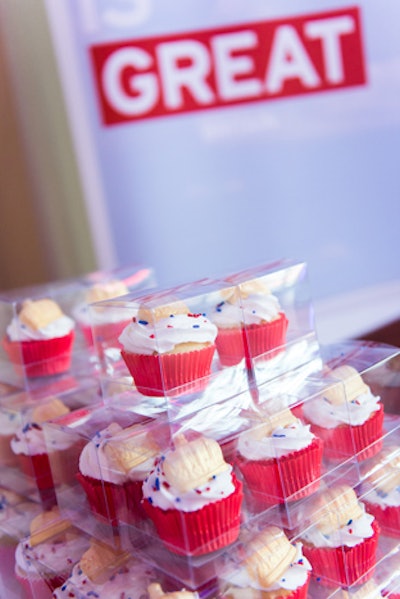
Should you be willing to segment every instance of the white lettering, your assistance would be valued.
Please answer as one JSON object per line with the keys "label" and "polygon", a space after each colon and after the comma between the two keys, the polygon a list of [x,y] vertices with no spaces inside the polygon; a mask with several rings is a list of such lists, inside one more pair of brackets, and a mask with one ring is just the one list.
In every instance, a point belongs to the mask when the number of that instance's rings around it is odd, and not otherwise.
{"label": "white lettering", "polygon": [[306,23],[305,28],[305,33],[309,39],[321,39],[323,52],[326,77],[327,81],[334,84],[340,83],[344,80],[343,59],[340,42],[340,36],[343,35],[353,33],[355,29],[354,19],[348,15],[330,19],[318,20]]}
{"label": "white lettering", "polygon": [[278,93],[282,90],[285,80],[295,78],[299,79],[304,86],[308,88],[312,88],[317,87],[320,83],[320,78],[307,53],[295,29],[292,26],[286,25],[278,28],[273,42],[272,47],[269,68],[267,71],[266,84],[267,91],[271,93]]}
{"label": "white lettering", "polygon": [[256,96],[262,94],[262,84],[257,78],[235,79],[239,75],[247,75],[254,72],[254,63],[250,56],[232,56],[233,52],[245,49],[254,48],[258,42],[258,38],[255,32],[249,30],[229,34],[219,35],[213,38],[212,43],[214,51],[215,69],[219,92],[221,97],[226,100],[231,100]]}
{"label": "white lettering", "polygon": [[[189,90],[193,97],[199,104],[204,105],[211,104],[214,100],[214,95],[212,90],[207,83],[206,78],[210,73],[211,67],[210,59],[207,48],[199,42],[194,40],[185,40],[159,44],[157,48],[157,52],[160,74],[163,84],[164,97],[166,106],[171,109],[179,109],[184,105],[183,88]],[[189,62],[189,64],[183,64]]]}
{"label": "white lettering", "polygon": [[139,48],[124,48],[113,53],[106,61],[102,75],[103,87],[109,102],[116,110],[128,116],[134,116],[143,114],[151,110],[158,100],[158,87],[157,80],[154,74],[148,73],[137,75],[132,75],[129,80],[129,90],[133,95],[127,93],[122,84],[122,74],[124,70],[130,67],[135,69],[142,70],[149,69],[152,65],[152,57],[146,52]]}

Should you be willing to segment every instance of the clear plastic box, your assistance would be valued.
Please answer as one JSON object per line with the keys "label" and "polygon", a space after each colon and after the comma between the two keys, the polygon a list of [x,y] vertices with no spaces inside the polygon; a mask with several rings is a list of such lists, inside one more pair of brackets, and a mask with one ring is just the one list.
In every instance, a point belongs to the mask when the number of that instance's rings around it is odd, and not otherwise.
{"label": "clear plastic box", "polygon": [[[247,385],[253,387],[303,367],[310,369],[310,363],[315,363],[314,370],[318,365],[318,345],[313,327],[312,312],[307,283],[306,268],[303,263],[282,262],[254,269],[246,270],[231,277],[216,280],[206,279],[145,295],[129,295],[120,299],[100,302],[91,306],[94,321],[107,311],[131,322],[120,336],[112,335],[106,338],[101,328],[94,326],[93,332],[98,353],[101,357],[104,376],[125,382],[130,375],[132,382],[144,396],[163,396],[174,398],[180,395],[202,395],[224,370],[240,373],[231,377],[236,380],[247,376]],[[226,396],[241,392],[238,388],[226,389]]]}
{"label": "clear plastic box", "polygon": [[[155,283],[154,272],[150,269],[138,266],[125,267],[127,268],[90,273],[80,278],[17,289],[2,293],[0,297],[0,380],[2,384],[20,387],[27,389],[39,387],[50,377],[60,377],[70,374],[88,373],[90,367],[95,373],[97,369],[97,356],[92,347],[91,325],[88,305],[91,291],[94,298],[109,295],[154,287]],[[36,303],[27,308],[26,304],[29,300]]]}

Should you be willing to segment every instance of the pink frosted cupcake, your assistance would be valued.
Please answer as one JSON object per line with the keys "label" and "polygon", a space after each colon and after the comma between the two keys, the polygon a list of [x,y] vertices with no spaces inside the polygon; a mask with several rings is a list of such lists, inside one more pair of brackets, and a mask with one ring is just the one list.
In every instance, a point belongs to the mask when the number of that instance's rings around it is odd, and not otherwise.
{"label": "pink frosted cupcake", "polygon": [[138,521],[146,516],[141,504],[142,498],[142,483],[154,465],[154,460],[160,449],[153,436],[138,424],[124,429],[118,423],[112,423],[100,432],[84,447],[80,456],[78,479],[86,494],[92,513],[116,526],[120,520],[128,523]]}
{"label": "pink frosted cupcake", "polygon": [[360,462],[378,453],[382,447],[382,432],[384,413],[380,398],[373,395],[368,385],[364,381],[356,369],[348,365],[342,365],[328,373],[338,383],[327,388],[322,396],[303,403],[302,412],[305,420],[311,424],[312,431],[324,441],[324,447],[325,455],[330,459],[336,461],[349,458],[355,454]]}
{"label": "pink frosted cupcake", "polygon": [[320,480],[323,448],[321,440],[311,433],[309,425],[304,425],[289,409],[285,409],[267,418],[257,426],[241,434],[238,438],[236,463],[242,474],[256,506],[260,508],[275,504],[298,500],[312,493],[318,488]]}
{"label": "pink frosted cupcake", "polygon": [[363,489],[370,489],[364,496],[363,501],[368,512],[374,516],[380,525],[383,534],[387,536],[398,538],[400,537],[400,449],[396,446],[391,446],[386,448],[380,455],[374,466],[368,474],[365,479],[362,486]]}
{"label": "pink frosted cupcake", "polygon": [[245,357],[247,362],[256,357],[272,358],[284,349],[288,324],[288,320],[281,307],[278,300],[260,280],[253,280],[228,289],[223,294],[223,300],[218,303],[212,316],[212,320],[218,326],[218,334],[216,340],[216,344],[221,363],[226,366],[236,365]]}
{"label": "pink frosted cupcake", "polygon": [[57,303],[50,299],[41,299],[36,301],[26,300],[23,304],[21,309],[7,328],[7,333],[3,341],[3,346],[18,373],[32,378],[58,374],[68,371],[70,367],[75,325],[74,321],[63,313]]}
{"label": "pink frosted cupcake", "polygon": [[374,517],[367,512],[363,503],[359,502],[353,489],[344,483],[327,490],[310,506],[309,517],[312,526],[301,532],[304,554],[313,565],[313,576],[324,586],[343,586],[348,587],[354,584],[362,584],[373,576],[376,558],[380,528]]}
{"label": "pink frosted cupcake", "polygon": [[217,331],[216,327],[202,314],[192,314],[184,303],[176,302],[170,305],[160,306],[154,309],[141,308],[137,316],[123,331],[119,338],[123,348],[121,354],[133,378],[137,389],[143,394],[156,396],[183,386],[200,381],[209,375],[215,350],[214,343]]}
{"label": "pink frosted cupcake", "polygon": [[144,508],[154,524],[159,536],[170,551],[184,555],[201,555],[215,551],[232,543],[237,539],[239,533],[242,496],[242,485],[236,478],[231,465],[225,462],[220,446],[216,441],[201,436],[189,441],[182,437],[175,439],[175,449],[167,452],[159,458],[154,469],[143,483]]}
{"label": "pink frosted cupcake", "polygon": [[217,596],[223,599],[278,599],[282,598],[289,599],[306,599],[308,591],[311,572],[311,565],[305,556],[303,556],[301,543],[291,544],[282,530],[274,526],[269,526],[247,544],[243,561],[237,564],[234,573],[226,580],[220,579],[221,594]]}

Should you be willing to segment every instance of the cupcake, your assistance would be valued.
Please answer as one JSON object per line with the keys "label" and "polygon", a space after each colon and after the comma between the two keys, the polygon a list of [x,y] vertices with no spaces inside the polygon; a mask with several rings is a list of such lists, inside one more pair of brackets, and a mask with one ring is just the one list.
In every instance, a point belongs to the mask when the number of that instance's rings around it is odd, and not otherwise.
{"label": "cupcake", "polygon": [[288,324],[288,320],[281,307],[278,298],[259,280],[255,279],[227,289],[223,294],[223,299],[216,306],[211,318],[218,328],[218,334],[216,340],[216,345],[220,360],[222,365],[229,366],[235,365],[245,357],[248,365],[252,358],[258,357],[271,358],[284,349]]}
{"label": "cupcake", "polygon": [[359,502],[353,489],[347,485],[342,484],[327,490],[311,505],[309,519],[312,525],[301,533],[304,553],[311,563],[313,568],[313,575],[323,586],[333,586],[340,585],[346,587],[356,584],[362,584],[372,577],[376,561],[376,554],[380,528],[374,517],[367,512],[363,503]]}
{"label": "cupcake", "polygon": [[86,494],[90,508],[95,515],[108,521],[114,526],[121,520],[127,522],[136,522],[146,515],[141,505],[143,481],[153,467],[155,458],[161,449],[150,433],[143,429],[142,425],[134,425],[125,429],[116,423],[112,423],[97,434],[82,450],[79,461],[79,471],[77,477]]}
{"label": "cupcake", "polygon": [[227,581],[221,581],[221,599],[269,599],[285,597],[285,599],[306,599],[310,579],[311,569],[310,563],[302,553],[301,543],[291,544],[283,531],[276,526],[269,526],[256,536],[246,547],[246,554],[242,563],[236,567],[235,572]]}
{"label": "cupcake", "polygon": [[61,585],[68,577],[74,565],[78,561],[89,546],[88,538],[78,530],[74,528],[69,520],[61,518],[58,510],[55,506],[52,510],[42,512],[31,521],[30,528],[30,536],[20,541],[15,552],[15,571],[16,577],[28,593],[29,597],[41,598],[51,597],[52,590]]}
{"label": "cupcake", "polygon": [[236,464],[240,470],[254,502],[260,508],[275,504],[298,500],[312,493],[318,488],[320,480],[323,448],[321,440],[312,433],[309,425],[305,425],[288,409],[284,409],[262,421],[256,426],[239,435],[237,449]]}
{"label": "cupcake", "polygon": [[152,577],[152,571],[146,564],[137,561],[127,553],[93,539],[90,547],[82,556],[78,564],[74,566],[70,575],[63,585],[54,590],[52,597],[56,599],[119,599],[123,598],[130,599],[143,599],[147,598],[146,589]]}
{"label": "cupcake", "polygon": [[32,378],[63,373],[69,370],[71,363],[72,348],[74,340],[74,330],[75,324],[73,320],[64,314],[56,302],[50,299],[27,300],[23,303],[21,309],[7,328],[7,333],[3,340],[3,346],[11,361],[15,366],[18,374],[24,374]]}
{"label": "cupcake", "polygon": [[139,392],[148,395],[162,395],[166,392],[199,380],[209,375],[215,350],[214,342],[217,332],[215,325],[210,322],[204,314],[190,312],[187,306],[182,302],[175,302],[174,304],[161,306],[154,309],[140,308],[138,314],[120,335],[119,340],[123,347],[121,354]]}
{"label": "cupcake", "polygon": [[398,446],[392,446],[387,448],[380,454],[379,459],[367,476],[361,488],[372,488],[363,498],[367,511],[375,517],[381,528],[382,533],[388,536],[400,538],[400,451]]}
{"label": "cupcake", "polygon": [[119,297],[126,294],[130,291],[123,281],[117,280],[112,280],[102,283],[98,283],[89,288],[84,295],[84,301],[75,307],[73,311],[73,315],[81,330],[88,346],[94,347],[93,330],[95,326],[96,337],[99,342],[111,340],[117,340],[123,329],[129,322],[124,311],[113,309],[109,306],[102,309],[99,307],[95,310],[91,309],[91,304]]}
{"label": "cupcake", "polygon": [[[21,471],[30,479],[34,481],[42,500],[48,505],[55,502],[54,486],[70,482],[75,475],[76,461],[73,457],[74,446],[75,442],[71,436],[60,430],[55,430],[50,436],[45,437],[43,423],[68,413],[69,409],[59,398],[52,398],[46,402],[37,406],[29,413],[27,422],[17,430],[10,443],[12,450],[17,457]],[[68,460],[62,459],[66,451],[68,451]]]}
{"label": "cupcake", "polygon": [[149,599],[200,599],[198,593],[184,590],[171,592],[164,592],[160,584],[158,583],[151,583],[147,590]]}
{"label": "cupcake", "polygon": [[322,396],[308,401],[303,404],[303,415],[307,422],[311,423],[311,430],[323,440],[326,458],[336,461],[346,459],[356,454],[359,461],[365,460],[379,452],[382,446],[382,431],[384,414],[383,407],[378,396],[374,396],[356,369],[348,365],[343,365],[329,372],[330,376],[337,380],[337,384],[327,387]]}
{"label": "cupcake", "polygon": [[41,507],[37,504],[7,489],[1,488],[0,491],[0,563],[2,569],[14,569],[14,565],[15,551],[19,540],[29,534],[29,526],[32,518],[41,512]]}
{"label": "cupcake", "polygon": [[237,539],[239,533],[242,496],[242,484],[236,478],[231,465],[225,462],[220,445],[214,440],[201,436],[188,441],[183,435],[174,439],[175,447],[158,458],[154,469],[145,480],[143,484],[144,508],[154,524],[160,538],[170,551],[183,555],[201,555],[215,551],[232,543]]}

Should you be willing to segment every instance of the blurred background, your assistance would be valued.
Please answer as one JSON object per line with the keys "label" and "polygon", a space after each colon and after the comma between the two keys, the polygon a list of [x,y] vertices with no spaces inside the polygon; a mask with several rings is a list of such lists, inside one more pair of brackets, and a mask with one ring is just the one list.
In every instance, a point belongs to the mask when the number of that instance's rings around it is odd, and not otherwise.
{"label": "blurred background", "polygon": [[[400,189],[400,40],[398,33],[400,6],[397,0],[366,0],[357,4],[334,0],[321,4],[315,0],[183,0],[0,0],[0,107],[1,139],[0,162],[0,290],[77,276],[93,270],[135,263],[153,266],[161,286],[221,275],[284,258],[307,261],[317,321],[323,340],[366,335],[399,319],[400,277],[399,251]],[[147,118],[133,118],[107,123],[94,49],[103,52],[135,44],[145,49],[147,39],[161,41],[204,31],[249,29],[248,24],[272,22],[296,30],[295,60],[308,61],[307,20],[341,18],[354,9],[360,20],[337,38],[349,84],[325,86],[311,94],[296,90],[261,101],[245,101]],[[270,63],[271,32],[266,32],[259,49],[265,70]],[[365,78],[357,82],[349,81],[357,65],[351,63],[357,50],[361,54]],[[345,44],[357,34],[360,47]],[[327,62],[328,40],[320,54]],[[321,59],[317,70],[323,79]]]}

